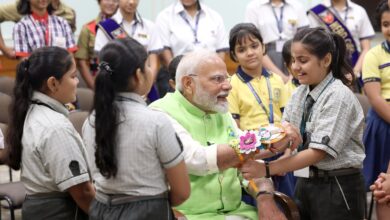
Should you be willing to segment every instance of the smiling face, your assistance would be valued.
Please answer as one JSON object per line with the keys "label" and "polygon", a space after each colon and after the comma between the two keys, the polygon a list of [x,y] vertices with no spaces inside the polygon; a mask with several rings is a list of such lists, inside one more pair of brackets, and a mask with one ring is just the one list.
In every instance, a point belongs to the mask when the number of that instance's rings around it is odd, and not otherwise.
{"label": "smiling face", "polygon": [[232,88],[228,79],[228,75],[225,63],[217,56],[213,57],[215,58],[205,61],[199,65],[197,75],[191,76],[193,82],[191,86],[193,91],[192,96],[190,102],[201,109],[206,112],[210,112],[215,113],[215,112],[226,113],[228,110],[228,106],[227,97],[231,88]]}
{"label": "smiling face", "polygon": [[390,42],[390,11],[386,11],[382,13],[381,18],[381,31],[385,39],[389,42]]}
{"label": "smiling face", "polygon": [[123,15],[124,14],[131,15],[135,14],[138,6],[139,0],[119,0],[119,7]]}
{"label": "smiling face", "polygon": [[328,70],[329,64],[330,66],[331,55],[328,53],[324,58],[320,59],[318,57],[311,53],[307,49],[303,43],[299,42],[293,42],[291,47],[292,59],[292,69],[296,74],[297,79],[299,80],[300,84],[303,84],[313,86],[317,85],[325,78],[329,71]]}
{"label": "smiling face", "polygon": [[115,13],[117,9],[119,4],[119,0],[101,0],[99,4],[101,12],[105,15],[110,16],[111,16]]}

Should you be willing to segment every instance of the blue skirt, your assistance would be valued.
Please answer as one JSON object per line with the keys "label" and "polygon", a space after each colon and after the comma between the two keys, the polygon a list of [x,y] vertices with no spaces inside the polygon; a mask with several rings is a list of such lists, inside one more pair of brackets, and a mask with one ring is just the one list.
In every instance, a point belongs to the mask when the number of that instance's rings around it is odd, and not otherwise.
{"label": "blue skirt", "polygon": [[369,190],[369,186],[377,179],[378,175],[382,172],[386,172],[387,170],[390,158],[390,124],[385,121],[371,108],[368,113],[366,121],[366,126],[364,134],[363,140],[365,147],[366,158],[363,163],[363,172],[365,179],[366,190]]}

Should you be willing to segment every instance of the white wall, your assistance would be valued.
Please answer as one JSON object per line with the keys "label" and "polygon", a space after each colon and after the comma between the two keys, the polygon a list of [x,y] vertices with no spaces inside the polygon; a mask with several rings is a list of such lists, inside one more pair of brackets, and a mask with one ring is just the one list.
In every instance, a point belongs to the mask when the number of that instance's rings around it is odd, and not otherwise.
{"label": "white wall", "polygon": [[[224,19],[227,30],[244,19],[244,13],[247,3],[252,0],[201,0],[212,8],[219,12]],[[61,0],[76,10],[77,18],[76,16],[77,27],[76,36],[81,28],[83,24],[95,18],[98,12],[98,7],[97,0]],[[138,8],[141,15],[146,18],[154,21],[156,16],[160,10],[164,8],[176,0],[140,0],[139,8]],[[13,23],[7,22],[1,24],[2,32],[5,39],[9,42],[12,37],[12,31]],[[296,0],[301,1],[304,6],[309,7],[321,1],[322,0]],[[0,0],[0,4],[1,3],[11,2],[11,0]]]}

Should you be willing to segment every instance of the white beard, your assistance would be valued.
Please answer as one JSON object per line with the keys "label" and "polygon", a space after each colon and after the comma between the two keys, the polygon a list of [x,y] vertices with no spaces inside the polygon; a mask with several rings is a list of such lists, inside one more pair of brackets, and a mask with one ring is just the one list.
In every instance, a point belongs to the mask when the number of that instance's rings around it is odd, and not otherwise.
{"label": "white beard", "polygon": [[227,101],[219,102],[217,97],[218,96],[226,95],[229,93],[227,92],[222,92],[217,95],[217,96],[213,96],[208,93],[204,90],[200,84],[199,86],[197,82],[196,84],[196,91],[193,98],[193,101],[204,110],[214,112],[223,113],[227,113],[228,111],[228,103]]}

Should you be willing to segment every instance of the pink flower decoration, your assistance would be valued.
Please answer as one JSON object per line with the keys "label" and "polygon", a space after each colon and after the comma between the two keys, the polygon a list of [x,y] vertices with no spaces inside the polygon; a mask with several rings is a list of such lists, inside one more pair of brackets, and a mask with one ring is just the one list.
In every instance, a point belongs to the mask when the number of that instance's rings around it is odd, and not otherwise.
{"label": "pink flower decoration", "polygon": [[239,148],[240,146],[240,152],[244,153],[248,153],[247,154],[253,151],[256,151],[256,148],[258,144],[257,138],[255,133],[250,131],[247,131],[245,134],[245,135],[240,136],[240,143]]}

